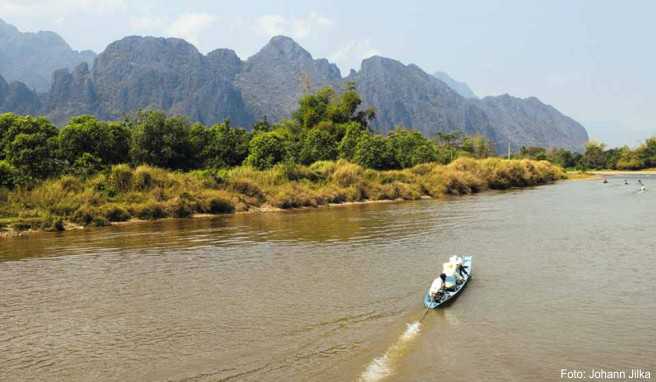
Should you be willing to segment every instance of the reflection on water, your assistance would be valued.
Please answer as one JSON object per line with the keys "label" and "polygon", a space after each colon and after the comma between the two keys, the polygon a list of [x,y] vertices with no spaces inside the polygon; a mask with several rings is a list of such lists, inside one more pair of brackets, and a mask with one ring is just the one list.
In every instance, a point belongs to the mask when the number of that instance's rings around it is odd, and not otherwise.
{"label": "reflection on water", "polygon": [[[380,204],[127,225],[102,229],[39,235],[0,243],[0,369],[3,381],[86,380],[193,381],[250,380],[393,380],[406,381],[448,379],[454,381],[491,380],[557,380],[561,368],[654,368],[656,330],[653,323],[656,307],[654,217],[656,190],[642,193],[619,178],[611,178],[607,186],[595,181],[568,182],[529,190],[486,194],[452,200]],[[447,309],[430,313],[418,325],[406,326],[423,318],[422,293],[451,254],[474,255],[475,275],[466,291]],[[648,187],[656,189],[656,178],[643,178]]]}

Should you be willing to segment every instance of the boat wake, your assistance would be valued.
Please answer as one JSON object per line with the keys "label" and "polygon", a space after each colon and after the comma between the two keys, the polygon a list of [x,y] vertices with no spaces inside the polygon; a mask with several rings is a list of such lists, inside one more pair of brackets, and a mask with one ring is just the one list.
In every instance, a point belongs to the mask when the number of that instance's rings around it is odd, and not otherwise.
{"label": "boat wake", "polygon": [[394,368],[395,365],[405,352],[410,342],[420,333],[421,327],[420,321],[415,321],[415,322],[407,324],[407,328],[399,338],[383,355],[372,360],[360,377],[357,381],[364,382],[371,382],[380,381],[393,374]]}

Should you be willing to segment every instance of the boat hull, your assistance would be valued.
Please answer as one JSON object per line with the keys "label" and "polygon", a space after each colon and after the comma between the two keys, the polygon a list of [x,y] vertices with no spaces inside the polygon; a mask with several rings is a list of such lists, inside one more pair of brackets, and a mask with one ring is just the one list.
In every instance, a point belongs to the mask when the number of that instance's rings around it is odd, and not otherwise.
{"label": "boat hull", "polygon": [[444,297],[438,301],[433,300],[430,295],[429,291],[427,290],[424,297],[424,304],[427,309],[437,309],[445,306],[452,302],[464,289],[469,282],[472,276],[472,256],[463,256],[463,264],[468,274],[464,279],[463,284],[457,285],[455,291],[446,292]]}

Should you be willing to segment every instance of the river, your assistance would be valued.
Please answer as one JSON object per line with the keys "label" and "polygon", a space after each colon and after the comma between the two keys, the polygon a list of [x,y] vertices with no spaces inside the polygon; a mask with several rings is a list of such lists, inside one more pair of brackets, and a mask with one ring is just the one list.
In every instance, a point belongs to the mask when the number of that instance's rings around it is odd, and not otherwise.
{"label": "river", "polygon": [[[608,185],[597,180],[564,182],[525,190],[486,193],[449,200],[369,204],[275,213],[233,215],[207,219],[165,221],[33,236],[0,242],[0,381],[214,381],[491,381],[560,380],[560,369],[650,369],[656,373],[656,177],[641,176],[650,190],[640,193],[633,177],[627,187],[621,177],[611,177]],[[424,313],[422,294],[450,255],[474,255],[473,279],[461,296],[446,309]]]}

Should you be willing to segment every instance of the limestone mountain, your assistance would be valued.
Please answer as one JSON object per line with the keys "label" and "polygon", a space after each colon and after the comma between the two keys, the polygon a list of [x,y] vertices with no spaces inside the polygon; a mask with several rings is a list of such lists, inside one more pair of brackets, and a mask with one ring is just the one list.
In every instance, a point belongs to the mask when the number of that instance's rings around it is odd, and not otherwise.
{"label": "limestone mountain", "polygon": [[342,77],[337,66],[324,59],[313,59],[312,55],[289,37],[276,36],[256,54],[248,59],[244,64],[243,69],[237,77],[236,84],[241,90],[248,108],[256,118],[261,119],[265,117],[275,121],[290,116],[292,110],[296,107],[298,99],[305,92],[328,86],[338,87],[342,81]]}
{"label": "limestone mountain", "polygon": [[50,87],[52,74],[55,70],[65,68],[71,69],[83,62],[91,63],[95,57],[95,53],[91,51],[75,51],[57,34],[53,32],[42,31],[34,33],[19,31],[15,26],[11,25],[0,19],[0,73],[8,82],[19,81],[39,92],[47,91]]}
{"label": "limestone mountain", "polygon": [[468,134],[480,133],[493,140],[501,152],[509,144],[515,149],[525,145],[580,149],[587,140],[587,133],[581,125],[535,98],[521,99],[509,96],[487,97],[480,99],[463,97],[446,83],[414,65],[405,65],[395,60],[376,56],[364,60],[360,69],[343,78],[337,66],[324,59],[316,59],[292,39],[281,36],[275,37],[255,55],[243,62],[232,50],[219,49],[204,55],[192,45],[181,39],[131,36],[112,43],[96,58],[92,67],[83,62],[72,68],[62,68],[54,71],[52,84],[48,93],[38,94],[23,83],[0,81],[0,110],[28,114],[44,114],[61,126],[73,115],[91,114],[103,119],[117,119],[129,113],[146,108],[157,108],[172,114],[185,115],[192,119],[209,125],[229,118],[236,126],[249,127],[257,120],[264,118],[274,122],[290,116],[300,96],[324,86],[342,89],[347,81],[354,81],[363,99],[363,107],[373,106],[377,111],[377,118],[371,127],[384,134],[399,125],[416,129],[429,137],[441,132],[461,131]]}
{"label": "limestone mountain", "polygon": [[6,80],[0,75],[0,113],[9,112],[14,112],[20,114],[38,114],[41,109],[41,101],[36,93],[27,87],[24,83],[15,81],[7,84]]}
{"label": "limestone mountain", "polygon": [[445,72],[440,71],[433,73],[433,76],[445,83],[452,89],[456,92],[463,97],[468,98],[478,98],[474,92],[471,89],[467,83],[455,80]]}

